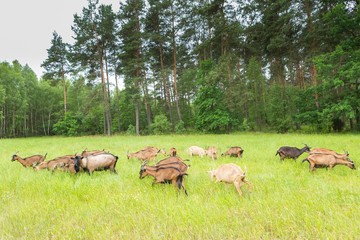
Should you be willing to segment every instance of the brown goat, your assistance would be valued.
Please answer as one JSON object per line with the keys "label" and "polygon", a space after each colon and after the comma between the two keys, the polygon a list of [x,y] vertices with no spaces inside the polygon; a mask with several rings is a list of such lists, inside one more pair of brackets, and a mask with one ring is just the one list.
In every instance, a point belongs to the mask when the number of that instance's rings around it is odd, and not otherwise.
{"label": "brown goat", "polygon": [[164,150],[156,148],[157,147],[150,147],[150,146],[143,149],[133,153],[127,153],[127,159],[136,158],[141,161],[153,161],[156,157],[159,152],[163,152],[161,153],[165,154],[167,153]]}
{"label": "brown goat", "polygon": [[236,157],[241,158],[244,151],[241,147],[234,146],[236,147],[230,147],[226,152],[221,154],[221,156],[224,156],[229,155],[231,157]]}
{"label": "brown goat", "polygon": [[337,165],[344,165],[350,168],[351,169],[356,169],[355,166],[354,162],[349,158],[339,158],[331,154],[310,154],[307,158],[302,161],[303,162],[308,161],[309,163],[309,170],[310,172],[314,171],[315,168],[319,168],[324,167],[327,169],[329,167],[331,169]]}
{"label": "brown goat", "polygon": [[81,154],[82,157],[86,157],[90,155],[95,155],[103,153],[109,153],[103,149],[104,150],[93,150],[89,151],[85,149],[84,149]]}
{"label": "brown goat", "polygon": [[190,166],[188,166],[180,157],[176,157],[176,156],[174,157],[169,157],[162,160],[161,160],[155,164],[155,166],[160,167],[172,166],[178,168],[181,172],[182,173],[187,173],[187,171]]}
{"label": "brown goat", "polygon": [[15,153],[12,157],[11,161],[16,161],[16,160],[21,163],[24,167],[32,167],[44,161],[47,155],[47,152],[44,156],[42,155],[35,155],[24,158],[22,158]]}
{"label": "brown goat", "polygon": [[344,158],[344,159],[348,158],[349,155],[347,151],[346,150],[344,154],[340,154],[333,150],[328,149],[324,148],[314,148],[316,149],[312,149],[309,153],[310,154],[318,154],[333,155],[338,158]]}
{"label": "brown goat", "polygon": [[159,165],[161,166],[150,166],[146,165],[146,160],[141,166],[141,168],[139,174],[139,178],[142,179],[146,176],[153,176],[154,180],[152,184],[161,183],[166,183],[171,182],[174,186],[178,186],[179,191],[182,187],[186,195],[188,195],[183,182],[183,177],[188,174],[186,173],[182,173],[180,169],[171,165],[172,166]]}
{"label": "brown goat", "polygon": [[54,171],[57,169],[65,169],[65,166],[71,164],[71,163],[74,164],[74,160],[72,159],[76,156],[74,155],[68,155],[59,157],[56,158],[48,161],[44,161],[39,164],[36,166],[34,166],[34,169],[38,171],[44,169],[51,170],[49,171]]}
{"label": "brown goat", "polygon": [[172,147],[171,149],[170,147],[169,156],[172,157],[177,155],[177,151],[176,148]]}

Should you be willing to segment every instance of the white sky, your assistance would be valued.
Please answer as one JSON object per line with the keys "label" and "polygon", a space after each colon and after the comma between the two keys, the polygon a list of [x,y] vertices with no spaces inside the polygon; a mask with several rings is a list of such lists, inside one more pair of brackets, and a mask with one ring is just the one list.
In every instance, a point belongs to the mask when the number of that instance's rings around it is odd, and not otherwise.
{"label": "white sky", "polygon": [[[40,66],[43,61],[47,58],[47,49],[51,47],[52,33],[55,31],[62,37],[64,42],[73,43],[71,26],[73,25],[73,15],[76,13],[81,14],[83,7],[87,7],[88,3],[87,0],[0,0],[0,62],[6,61],[10,63],[16,59],[22,65],[28,64],[32,70],[36,73],[39,78],[42,74],[43,70]],[[99,0],[99,4],[112,4],[114,12],[118,12],[119,4],[120,0]]]}

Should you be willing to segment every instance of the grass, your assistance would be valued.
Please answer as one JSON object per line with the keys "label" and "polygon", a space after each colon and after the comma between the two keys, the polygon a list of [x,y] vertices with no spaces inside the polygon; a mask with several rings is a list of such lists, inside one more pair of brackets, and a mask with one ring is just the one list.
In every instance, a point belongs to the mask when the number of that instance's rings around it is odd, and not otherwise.
{"label": "grass", "polygon": [[[358,135],[320,135],[248,133],[244,134],[218,135],[150,136],[137,137],[133,136],[91,137],[50,137],[11,139],[0,139],[0,168],[0,239],[353,239],[359,237],[360,211],[358,205],[360,198],[359,170],[351,170],[344,166],[336,166],[333,170],[318,169],[313,173],[308,172],[308,163],[300,163],[307,155],[303,155],[295,162],[289,159],[282,162],[275,155],[277,149],[284,145],[302,147],[304,143],[312,147],[324,147],[340,151],[347,150],[357,166],[360,149],[358,145],[360,139]],[[195,145],[204,147],[213,145],[224,151],[231,146],[239,145],[245,150],[243,159],[220,157],[216,162],[208,158],[192,157],[188,176],[185,184],[190,196],[177,192],[171,185],[159,185],[151,186],[152,178],[139,179],[140,162],[133,160],[126,160],[126,151],[136,151],[148,145],[163,147],[168,151],[172,147],[176,147],[180,156],[184,158],[190,158],[186,152],[188,146]],[[12,154],[18,150],[21,157],[48,152],[47,160],[62,155],[82,152],[83,148],[94,149],[107,149],[119,157],[117,168],[118,176],[107,172],[96,172],[91,176],[81,174],[74,176],[67,173],[57,172],[53,174],[46,171],[35,172],[31,169],[24,169],[19,162],[10,162]],[[254,186],[253,192],[249,192],[246,185],[242,189],[245,195],[240,198],[233,185],[211,182],[207,172],[223,163],[234,162],[242,167],[246,166],[248,178]]]}

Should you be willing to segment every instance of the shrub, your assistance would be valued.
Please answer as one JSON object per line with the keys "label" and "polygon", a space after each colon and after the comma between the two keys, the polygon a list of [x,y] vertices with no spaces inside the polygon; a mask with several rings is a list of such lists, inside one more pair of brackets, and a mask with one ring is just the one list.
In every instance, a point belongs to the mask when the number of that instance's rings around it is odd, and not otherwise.
{"label": "shrub", "polygon": [[152,125],[152,127],[154,134],[164,134],[169,133],[171,128],[170,125],[170,124],[167,118],[164,114],[160,114],[160,115],[155,116],[154,121]]}
{"label": "shrub", "polygon": [[56,123],[53,126],[53,130],[55,133],[56,134],[68,136],[74,136],[78,135],[79,130],[80,126],[80,120],[76,117],[70,112],[69,112],[65,114],[64,118],[60,120]]}

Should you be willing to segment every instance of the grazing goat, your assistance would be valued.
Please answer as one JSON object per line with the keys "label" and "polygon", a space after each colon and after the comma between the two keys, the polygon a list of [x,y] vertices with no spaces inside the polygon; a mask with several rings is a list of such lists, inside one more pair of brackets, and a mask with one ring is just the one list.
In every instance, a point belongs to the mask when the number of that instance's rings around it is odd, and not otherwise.
{"label": "grazing goat", "polygon": [[278,149],[275,155],[275,156],[278,155],[280,156],[280,160],[284,160],[284,158],[291,158],[295,161],[299,156],[305,152],[309,152],[310,151],[310,147],[308,147],[305,143],[305,146],[301,149],[299,149],[295,147],[283,146]]}
{"label": "grazing goat", "polygon": [[159,152],[163,153],[164,155],[166,154],[165,150],[156,148],[157,147],[147,147],[143,149],[133,153],[127,153],[127,157],[128,159],[135,158],[139,159],[141,161],[150,161],[154,160]]}
{"label": "grazing goat", "polygon": [[141,166],[141,168],[139,174],[139,178],[142,179],[146,176],[153,176],[154,180],[152,184],[161,183],[166,183],[170,182],[180,190],[182,188],[184,191],[186,195],[188,195],[184,185],[183,179],[186,174],[187,176],[187,173],[182,173],[180,169],[176,167],[172,166],[166,166],[162,165],[158,166],[150,166],[146,165],[146,160]]}
{"label": "grazing goat", "polygon": [[209,173],[212,180],[216,177],[216,182],[217,182],[233,183],[234,184],[239,195],[242,195],[242,192],[240,188],[245,182],[249,187],[250,189],[252,188],[251,183],[247,180],[245,179],[246,175],[246,174],[238,165],[231,163],[227,163],[229,164],[224,164],[220,166],[216,169],[208,172]]}
{"label": "grazing goat", "polygon": [[236,147],[230,147],[226,152],[221,154],[221,156],[225,156],[228,155],[231,157],[235,157],[242,158],[242,155],[244,151],[241,147],[234,146]]}
{"label": "grazing goat", "polygon": [[315,168],[319,168],[324,167],[327,169],[328,167],[331,169],[337,165],[344,165],[350,168],[351,169],[356,169],[355,166],[354,162],[349,158],[339,158],[333,155],[329,154],[310,154],[307,158],[302,161],[303,162],[307,161],[308,163],[309,161],[309,170],[310,172],[314,171]]}
{"label": "grazing goat", "polygon": [[217,158],[217,151],[216,147],[212,146],[210,147],[209,147],[205,150],[205,154],[210,157],[211,157],[212,160],[216,160]]}
{"label": "grazing goat", "polygon": [[206,154],[204,149],[200,147],[196,146],[192,146],[188,148],[189,152],[189,153],[191,157],[194,156],[200,156],[201,158]]}
{"label": "grazing goat", "polygon": [[115,169],[118,158],[118,157],[113,155],[109,153],[101,153],[103,154],[92,155],[86,156],[88,157],[77,156],[74,158],[75,164],[75,168],[76,172],[79,172],[81,168],[82,169],[90,174],[95,171],[108,170],[113,171],[111,172],[116,173]]}
{"label": "grazing goat", "polygon": [[74,164],[74,162],[73,158],[75,158],[75,155],[67,155],[65,156],[58,157],[56,158],[48,161],[44,161],[37,165],[33,167],[34,169],[34,170],[38,171],[44,169],[51,170],[49,171],[54,171],[57,169],[62,169],[66,170],[65,167],[66,166],[72,163]]}
{"label": "grazing goat", "polygon": [[82,157],[86,157],[90,155],[94,155],[104,153],[109,153],[103,149],[104,150],[93,150],[89,151],[85,149],[84,149],[82,153],[81,154]]}
{"label": "grazing goat", "polygon": [[186,164],[185,163],[181,158],[174,156],[176,157],[169,157],[162,160],[161,160],[154,165],[158,167],[172,166],[178,168],[181,172],[182,173],[187,173],[187,171],[190,166]]}
{"label": "grazing goat", "polygon": [[47,152],[44,156],[42,155],[35,155],[24,158],[22,158],[15,153],[12,157],[11,161],[15,161],[16,160],[21,163],[24,167],[32,167],[44,161],[47,155]]}

